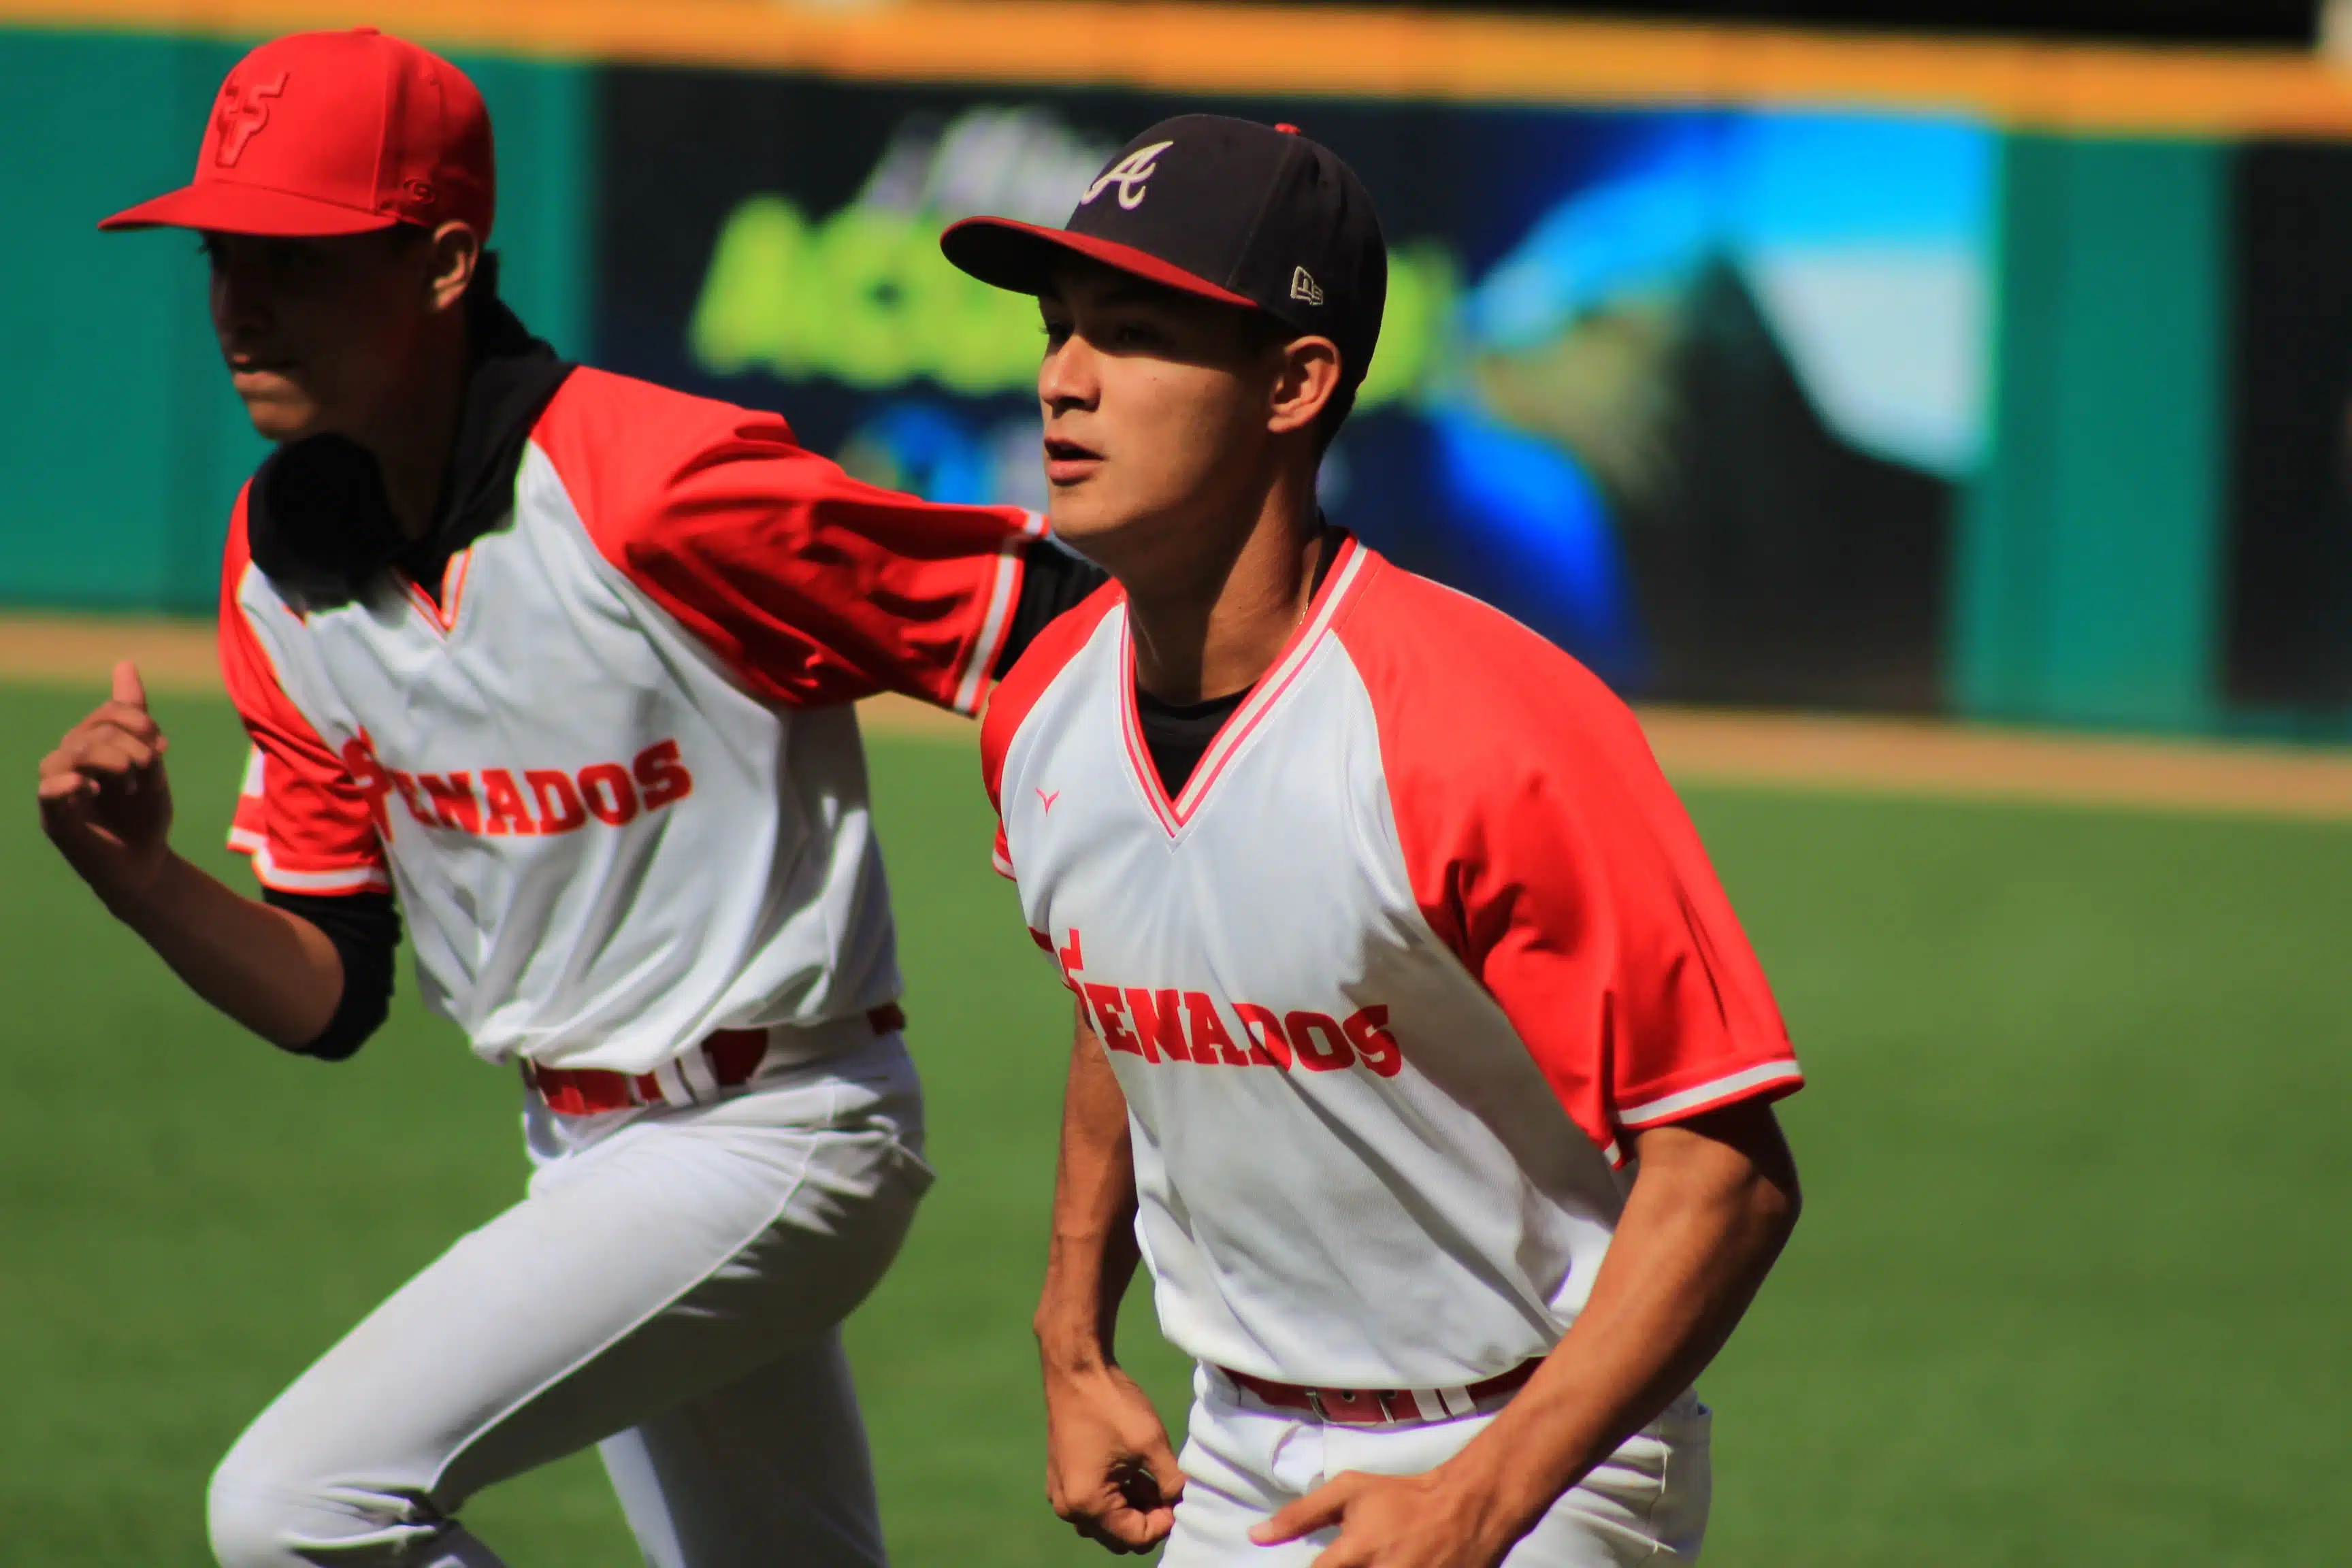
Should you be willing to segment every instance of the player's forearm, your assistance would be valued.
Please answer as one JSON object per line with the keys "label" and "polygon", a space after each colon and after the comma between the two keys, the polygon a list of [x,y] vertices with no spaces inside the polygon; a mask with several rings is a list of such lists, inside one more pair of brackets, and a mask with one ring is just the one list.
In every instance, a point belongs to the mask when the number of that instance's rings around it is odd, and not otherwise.
{"label": "player's forearm", "polygon": [[1732,1143],[1685,1128],[1664,1128],[1643,1136],[1641,1169],[1587,1305],[1538,1373],[1483,1434],[1445,1468],[1465,1485],[1486,1494],[1506,1542],[1531,1528],[1554,1501],[1690,1385],[1724,1344],[1777,1258],[1796,1220],[1800,1200],[1794,1170],[1766,1107],[1733,1108]]}
{"label": "player's forearm", "polygon": [[241,895],[175,854],[167,854],[149,880],[135,891],[99,889],[111,911],[151,946],[193,991],[243,1026],[284,1048],[299,1048],[320,1036],[333,1016],[344,985],[341,958],[326,934],[299,917]]}
{"label": "player's forearm", "polygon": [[1118,1310],[1139,1258],[1133,1226],[1137,1201],[1129,1121],[1124,1097],[1094,1035],[1081,1023],[1075,1038],[1066,1089],[1046,1275],[1034,1324],[1043,1360],[1049,1371],[1085,1372],[1114,1359]]}

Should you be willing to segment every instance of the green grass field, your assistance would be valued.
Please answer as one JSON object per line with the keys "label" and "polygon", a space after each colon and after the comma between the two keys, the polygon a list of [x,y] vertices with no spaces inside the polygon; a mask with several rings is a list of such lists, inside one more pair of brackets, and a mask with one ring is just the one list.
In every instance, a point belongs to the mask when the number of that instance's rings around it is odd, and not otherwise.
{"label": "green grass field", "polygon": [[[2336,1483],[2352,1372],[2352,1141],[2340,1129],[2352,1092],[2352,828],[1709,790],[1690,803],[1775,981],[1812,1080],[1784,1110],[1810,1197],[1793,1248],[1705,1389],[1717,1408],[1717,1498],[1708,1562],[1738,1565],[2322,1563],[2352,1559],[2352,1489]],[[201,1492],[213,1459],[275,1390],[401,1279],[520,1193],[515,1088],[404,1000],[386,1035],[341,1068],[287,1059],[210,1016],[85,895],[39,838],[30,795],[33,763],[87,702],[60,693],[0,690],[0,747],[21,793],[0,826],[0,1562],[66,1568],[202,1564]],[[1028,1568],[1097,1561],[1042,1506],[1039,1412],[1025,1329],[1042,1249],[1066,1013],[987,859],[986,813],[967,748],[891,740],[874,745],[879,810],[901,917],[914,1045],[929,1083],[939,1185],[898,1268],[851,1330],[896,1555],[913,1568]],[[615,1568],[635,1559],[593,1459],[575,1459],[481,1498],[468,1517],[520,1568]],[[225,706],[167,699],[184,849],[215,842],[240,754]],[[1183,1373],[1142,1313],[1129,1319],[1129,1358],[1173,1407]]]}

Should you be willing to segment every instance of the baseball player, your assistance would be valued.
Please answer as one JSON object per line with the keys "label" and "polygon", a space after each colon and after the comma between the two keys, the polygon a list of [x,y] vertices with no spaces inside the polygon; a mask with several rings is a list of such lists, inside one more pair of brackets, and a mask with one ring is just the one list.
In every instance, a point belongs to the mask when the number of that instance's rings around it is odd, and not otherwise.
{"label": "baseball player", "polygon": [[883,1560],[866,1445],[835,1328],[887,1267],[927,1184],[919,1089],[901,1039],[893,930],[852,700],[889,689],[971,713],[1007,658],[1089,580],[1018,510],[938,507],[859,484],[796,445],[782,420],[562,363],[496,297],[491,128],[473,84],[425,50],[366,29],[268,42],[229,73],[208,121],[194,182],[102,224],[202,231],[220,351],[257,428],[280,444],[237,499],[226,560],[219,638],[227,688],[255,744],[233,830],[263,889],[248,899],[173,853],[164,743],[131,668],[39,770],[47,831],[95,892],[205,999],[284,1048],[346,1058],[384,1016],[402,914],[425,998],[488,1060],[520,1070],[533,1176],[528,1198],[455,1245],[328,1352],[244,1433],[211,1483],[209,1532],[223,1564],[489,1565],[499,1560],[457,1518],[478,1488],[597,1443],[648,1563],[664,1565],[872,1564]]}
{"label": "baseball player", "polygon": [[[983,771],[1001,819],[996,860],[1078,1003],[1049,1266],[1038,1321],[1050,1425],[1049,1495],[1063,1516],[1118,1551],[1166,1541],[1170,1567],[1545,1568],[1690,1560],[1698,1551],[1709,1497],[1708,1415],[1690,1390],[1778,1255],[1797,1212],[1796,1175],[1768,1103],[1801,1079],[1766,982],[1696,838],[1626,709],[1571,658],[1484,605],[1400,571],[1318,516],[1317,462],[1370,363],[1384,295],[1385,253],[1369,197],[1344,163],[1291,129],[1194,114],[1157,124],[1118,153],[1060,230],[973,218],[943,237],[949,258],[983,280],[1038,296],[1047,345],[1038,381],[1054,527],[1117,579],[1039,637],[998,689],[983,725]],[[1109,1328],[1139,1253],[1151,1269],[1163,1331],[1200,1363],[1181,1471],[1151,1406],[1117,1368]]]}

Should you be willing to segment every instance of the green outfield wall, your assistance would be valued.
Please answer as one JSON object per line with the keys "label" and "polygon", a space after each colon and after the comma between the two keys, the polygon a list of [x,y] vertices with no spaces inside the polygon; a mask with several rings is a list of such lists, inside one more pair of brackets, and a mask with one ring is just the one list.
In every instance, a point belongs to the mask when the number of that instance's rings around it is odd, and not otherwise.
{"label": "green outfield wall", "polygon": [[[2352,210],[2352,99],[2295,68],[2241,80],[2225,61],[2164,111],[2158,78],[2103,57],[2074,67],[2074,100],[2033,98],[2030,71],[2000,76],[2012,99],[1970,104],[1918,86],[1922,112],[1965,114],[1994,138],[1982,439],[1952,490],[1927,631],[1940,671],[1925,682],[1824,686],[1832,705],[1891,705],[1993,719],[2157,731],[2352,736],[2352,460],[2334,447],[2352,425],[2352,312],[2336,310],[2325,282],[2280,282],[2278,259],[2340,243],[2352,266],[2352,216],[2325,217],[2334,195]],[[205,320],[202,266],[184,235],[98,236],[98,216],[183,180],[211,93],[245,40],[143,30],[135,18],[107,33],[27,26],[0,31],[0,122],[14,147],[48,150],[0,165],[0,195],[18,221],[0,293],[0,331],[16,370],[0,396],[0,458],[9,497],[0,536],[0,605],[199,613],[211,608],[226,507],[261,452],[226,387]],[[450,47],[490,100],[502,164],[498,235],[509,299],[565,353],[750,399],[770,389],[681,329],[638,318],[645,223],[646,135],[614,125],[662,126],[625,43],[519,36],[508,45],[478,30]],[[1628,64],[1607,81],[1537,89],[1498,55],[1492,83],[1335,81],[1309,85],[1347,124],[1376,123],[1387,94],[1425,117],[1437,98],[1475,114],[1490,88],[1497,113],[1641,111],[1642,54],[1607,34]],[[906,92],[953,112],[958,64],[933,59],[884,22],[845,23],[867,43],[830,63],[818,44],[851,34],[777,33],[737,64],[782,72],[845,99]],[[1799,115],[1874,91],[1886,59],[1814,39],[1776,81],[1737,92]],[[1416,310],[1442,312],[1457,283],[1442,251],[1413,251]],[[847,187],[827,197],[757,195],[728,216],[784,211],[811,236]],[[816,135],[763,109],[715,146],[756,161],[761,135]],[[1382,396],[1425,411],[1443,400],[1443,365]],[[1173,55],[1193,73],[1247,72],[1192,38]],[[2292,381],[2303,415],[2273,418],[2262,396]],[[817,416],[812,443],[834,451],[862,437]],[[704,339],[730,294],[698,300]],[[716,43],[687,39],[671,58],[724,55]],[[790,309],[755,283],[745,308]],[[1693,84],[1659,80],[1683,113]],[[1271,89],[1234,78],[1244,108]],[[1437,313],[1413,328],[1444,342]],[[718,241],[697,232],[694,268]],[[690,102],[674,70],[661,89]]]}
{"label": "green outfield wall", "polygon": [[1952,671],[1958,707],[1979,715],[2194,731],[2218,718],[2219,592],[2228,428],[2222,375],[2227,309],[2225,151],[2216,142],[2136,141],[2012,134],[2003,141],[1991,446],[1962,510],[1954,576]]}

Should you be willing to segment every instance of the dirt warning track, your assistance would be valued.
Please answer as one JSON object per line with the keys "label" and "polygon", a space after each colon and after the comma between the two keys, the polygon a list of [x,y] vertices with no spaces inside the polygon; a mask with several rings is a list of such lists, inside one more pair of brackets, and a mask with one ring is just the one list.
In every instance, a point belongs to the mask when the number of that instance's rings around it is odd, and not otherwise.
{"label": "dirt warning track", "polygon": [[[2352,748],[2334,750],[2147,740],[1920,721],[1649,707],[1641,710],[1643,726],[1663,765],[1677,781],[1951,798],[1998,798],[2352,821]],[[85,688],[98,700],[118,658],[131,658],[152,692],[218,695],[221,687],[210,624],[203,621],[28,616],[0,616],[0,681]],[[971,743],[977,730],[971,722],[903,699],[883,698],[862,705],[863,721],[870,731]]]}

